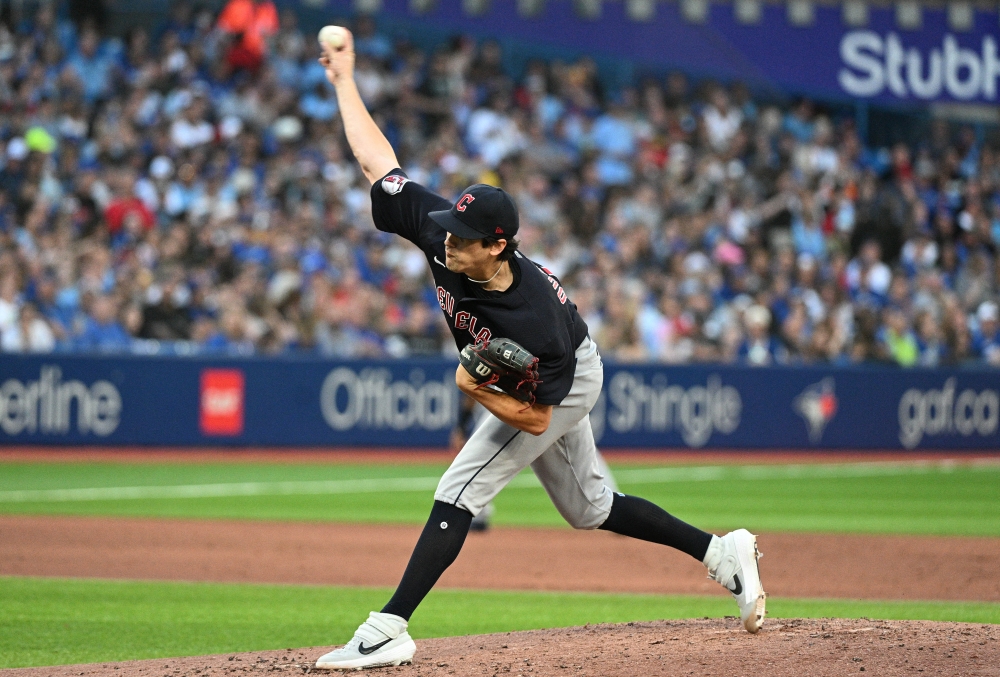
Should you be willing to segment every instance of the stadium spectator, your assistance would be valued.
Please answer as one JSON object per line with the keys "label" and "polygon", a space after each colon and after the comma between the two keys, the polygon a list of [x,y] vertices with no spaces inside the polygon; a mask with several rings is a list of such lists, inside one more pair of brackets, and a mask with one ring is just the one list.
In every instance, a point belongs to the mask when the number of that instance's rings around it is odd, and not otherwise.
{"label": "stadium spectator", "polygon": [[255,73],[262,67],[267,51],[267,39],[279,31],[279,17],[274,3],[269,0],[229,0],[221,12],[217,22],[218,29],[233,36],[232,43],[225,57],[226,62],[235,70],[244,69]]}
{"label": "stadium spectator", "polygon": [[915,365],[919,358],[919,350],[917,338],[910,328],[907,317],[903,309],[897,306],[889,306],[883,312],[883,325],[880,329],[877,338],[883,357],[888,361],[893,361],[902,366],[906,367]]}
{"label": "stadium spectator", "polygon": [[106,295],[100,295],[95,297],[91,303],[90,313],[85,322],[83,330],[77,339],[76,343],[81,350],[95,352],[120,352],[128,348],[132,339],[117,318],[117,302],[113,297]]}
{"label": "stadium spectator", "polygon": [[14,274],[9,273],[0,280],[0,332],[5,332],[16,325],[20,312],[22,302],[18,290],[18,281]]}
{"label": "stadium spectator", "polygon": [[1000,318],[997,303],[990,301],[984,301],[978,308],[976,316],[978,326],[973,338],[973,352],[990,365],[1000,366]]}
{"label": "stadium spectator", "polygon": [[64,72],[64,76],[73,79],[79,85],[86,100],[91,103],[108,96],[111,92],[113,69],[114,65],[112,59],[100,51],[100,37],[94,27],[86,27],[80,36],[77,48],[67,61]]}
{"label": "stadium spectator", "polygon": [[134,230],[147,231],[155,227],[155,216],[139,196],[135,196],[135,185],[136,179],[134,173],[128,170],[118,170],[107,176],[111,185],[111,195],[103,214],[103,224],[110,235],[115,236],[121,233],[130,232]]}
{"label": "stadium spectator", "polygon": [[766,366],[778,363],[786,363],[788,359],[788,350],[770,333],[770,325],[773,317],[766,307],[759,305],[755,305],[746,309],[744,313],[744,321],[746,328],[746,336],[739,348],[738,355],[743,362],[753,366]]}
{"label": "stadium spectator", "polygon": [[729,98],[725,90],[720,87],[715,90],[711,97],[711,103],[706,106],[702,115],[703,121],[710,145],[716,152],[725,152],[742,125],[743,116],[740,110],[730,106]]}
{"label": "stadium spectator", "polygon": [[47,353],[53,351],[55,347],[55,336],[45,319],[41,317],[33,304],[26,303],[21,307],[18,321],[11,324],[0,333],[0,351],[16,353],[22,352],[37,353]]}

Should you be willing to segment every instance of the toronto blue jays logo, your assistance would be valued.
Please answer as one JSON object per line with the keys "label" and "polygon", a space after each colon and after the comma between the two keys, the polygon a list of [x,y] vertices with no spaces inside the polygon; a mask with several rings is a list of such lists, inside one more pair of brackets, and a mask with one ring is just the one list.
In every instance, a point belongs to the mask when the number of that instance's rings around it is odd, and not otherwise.
{"label": "toronto blue jays logo", "polygon": [[794,410],[806,421],[810,443],[814,444],[820,442],[825,428],[835,415],[838,407],[838,401],[835,394],[835,383],[833,377],[829,377],[809,386],[795,398],[793,404]]}

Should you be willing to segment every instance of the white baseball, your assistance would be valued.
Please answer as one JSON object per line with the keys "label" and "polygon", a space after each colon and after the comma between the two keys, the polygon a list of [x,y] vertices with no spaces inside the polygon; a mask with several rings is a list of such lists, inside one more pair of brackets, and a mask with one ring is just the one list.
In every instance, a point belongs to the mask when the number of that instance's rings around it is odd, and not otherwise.
{"label": "white baseball", "polygon": [[345,44],[345,39],[346,31],[343,27],[332,25],[327,25],[319,31],[318,39],[321,45],[325,45],[332,49],[337,49],[341,47]]}

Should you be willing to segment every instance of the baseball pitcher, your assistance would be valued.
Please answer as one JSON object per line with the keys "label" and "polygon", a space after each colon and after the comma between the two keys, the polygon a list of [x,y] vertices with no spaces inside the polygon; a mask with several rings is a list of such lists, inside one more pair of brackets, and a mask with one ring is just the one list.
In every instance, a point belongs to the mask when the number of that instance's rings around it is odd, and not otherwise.
{"label": "baseball pitcher", "polygon": [[375,227],[404,237],[423,250],[435,281],[437,298],[460,352],[456,386],[489,412],[439,481],[432,510],[394,595],[378,613],[373,611],[348,644],[317,659],[317,669],[357,669],[411,663],[416,649],[406,627],[413,612],[461,550],[473,519],[517,473],[530,466],[564,519],[577,529],[602,529],[679,549],[706,565],[709,576],[727,588],[736,599],[745,628],[753,634],[762,626],[766,597],[758,577],[756,537],[742,528],[720,538],[684,523],[647,500],[610,490],[602,477],[588,415],[601,392],[604,368],[587,326],[556,277],[518,252],[518,211],[512,198],[500,188],[479,184],[468,187],[453,204],[413,181],[400,169],[394,151],[365,108],[355,84],[353,38],[345,31],[338,47],[325,44],[321,62],[336,89],[348,143],[370,183]]}

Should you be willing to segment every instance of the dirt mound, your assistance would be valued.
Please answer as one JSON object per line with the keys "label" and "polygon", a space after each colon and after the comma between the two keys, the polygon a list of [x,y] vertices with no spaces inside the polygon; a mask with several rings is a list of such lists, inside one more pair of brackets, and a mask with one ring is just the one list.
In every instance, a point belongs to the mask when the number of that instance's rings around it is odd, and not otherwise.
{"label": "dirt mound", "polygon": [[[840,676],[865,672],[883,677],[923,674],[975,676],[1000,675],[1000,626],[908,621],[770,619],[756,637],[744,632],[737,618],[696,620],[645,622],[421,640],[413,666],[373,670],[366,674],[400,677],[463,675],[487,675],[491,677],[522,677],[698,675]],[[194,675],[201,677],[230,677],[234,675],[304,674],[326,647],[172,659],[163,659],[0,671],[1,677],[176,677]]]}

